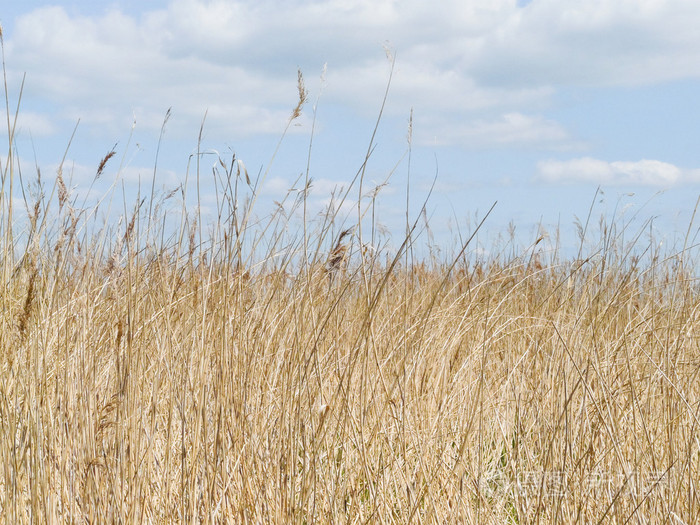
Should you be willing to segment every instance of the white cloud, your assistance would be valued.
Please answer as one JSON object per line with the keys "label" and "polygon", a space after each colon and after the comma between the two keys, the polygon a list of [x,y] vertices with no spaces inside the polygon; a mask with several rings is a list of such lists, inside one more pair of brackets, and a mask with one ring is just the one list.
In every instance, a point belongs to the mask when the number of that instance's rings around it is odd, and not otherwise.
{"label": "white cloud", "polygon": [[[195,46],[201,35],[194,31],[173,35],[172,16],[188,16],[178,7],[184,2],[174,2],[170,8],[176,13],[168,18],[161,12],[150,13],[138,20],[112,10],[99,17],[72,17],[61,7],[40,8],[20,17],[7,43],[8,59],[16,83],[23,71],[27,71],[27,95],[47,99],[60,107],[64,118],[71,120],[81,117],[85,125],[98,125],[109,134],[123,129],[123,121],[136,113],[145,116],[138,125],[156,129],[160,127],[165,109],[174,105],[172,128],[177,126],[177,116],[188,131],[198,124],[209,109],[208,123],[216,129],[224,127],[233,134],[278,133],[282,130],[296,101],[296,71],[294,65],[278,74],[278,78],[242,66],[229,59],[228,63],[210,59],[210,53]],[[192,44],[190,52],[178,52],[174,44],[168,47],[169,38],[186,48]],[[224,30],[215,25],[212,29],[214,37]]]}
{"label": "white cloud", "polygon": [[[52,120],[49,116],[33,111],[28,111],[20,110],[18,114],[16,124],[14,121],[14,114],[10,118],[10,126],[14,126],[14,131],[15,137],[20,136],[27,136],[38,137],[51,135],[55,130]],[[0,129],[0,136],[7,137],[7,127],[3,125]]]}
{"label": "white cloud", "polygon": [[457,143],[463,147],[482,147],[490,145],[523,145],[546,146],[552,148],[569,148],[574,147],[566,130],[556,122],[537,116],[526,115],[518,112],[511,112],[491,120],[480,120],[453,124],[449,135],[440,134],[448,122],[428,119],[424,127],[418,120],[417,135],[422,143],[443,145]]}
{"label": "white cloud", "polygon": [[585,2],[554,0],[535,0],[524,9],[511,11],[493,30],[484,33],[482,52],[466,55],[464,64],[481,83],[488,85],[525,85],[570,84],[602,86],[619,84],[636,85],[700,76],[700,35],[696,29],[696,21],[700,15],[700,3],[693,0],[622,0],[614,2],[599,0]]}
{"label": "white cloud", "polygon": [[609,162],[588,157],[584,157],[565,161],[550,160],[539,162],[538,167],[538,179],[550,182],[590,182],[599,184],[614,185],[630,184],[666,187],[686,183],[700,182],[700,169],[690,170],[680,168],[672,164],[656,160],[642,160],[634,162],[623,161]]}
{"label": "white cloud", "polygon": [[[325,99],[374,116],[388,76],[388,65],[380,46],[388,40],[397,52],[397,65],[387,110],[389,115],[405,115],[412,106],[418,115],[432,114],[440,126],[440,143],[460,143],[481,137],[481,143],[548,143],[560,147],[567,134],[558,123],[521,113],[537,114],[561,85],[637,84],[700,76],[700,36],[695,23],[700,16],[700,4],[695,0],[624,0],[616,1],[535,0],[524,6],[514,0],[445,0],[437,8],[421,0],[303,0],[289,1],[173,0],[163,9],[154,9],[134,18],[112,8],[97,16],[77,16],[60,7],[43,7],[23,14],[6,33],[7,59],[16,86],[22,72],[27,71],[27,96],[47,100],[61,108],[64,118],[74,121],[77,116],[112,137],[134,113],[140,114],[139,125],[157,131],[166,108],[174,106],[169,132],[192,133],[208,109],[207,129],[234,138],[263,133],[280,134],[296,101],[296,67],[302,67],[310,84],[324,63],[329,63]],[[504,115],[501,119],[490,123],[480,111]]]}
{"label": "white cloud", "polygon": [[349,183],[345,181],[339,181],[323,178],[318,179],[313,179],[310,193],[318,197],[325,198],[329,197],[332,194],[339,195],[349,187]]}
{"label": "white cloud", "polygon": [[280,177],[272,177],[263,183],[260,193],[262,195],[273,196],[280,199],[293,191],[292,182]]}

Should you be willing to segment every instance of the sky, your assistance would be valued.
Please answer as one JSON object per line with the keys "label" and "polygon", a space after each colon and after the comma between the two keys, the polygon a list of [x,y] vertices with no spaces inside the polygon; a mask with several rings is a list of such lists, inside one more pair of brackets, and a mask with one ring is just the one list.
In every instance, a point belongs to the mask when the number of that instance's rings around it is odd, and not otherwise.
{"label": "sky", "polygon": [[[690,223],[700,192],[700,5],[696,0],[444,0],[429,3],[422,0],[173,0],[77,1],[13,1],[0,12],[10,109],[13,118],[24,77],[15,144],[24,179],[31,181],[39,165],[44,181],[50,183],[63,156],[73,194],[91,203],[113,186],[130,198],[149,192],[155,166],[157,189],[164,193],[183,184],[200,148],[201,210],[213,214],[216,200],[212,169],[220,157],[228,163],[235,152],[253,178],[264,173],[256,207],[261,218],[271,212],[307,170],[313,181],[308,209],[319,214],[362,167],[388,86],[388,92],[362,185],[365,195],[377,188],[376,212],[387,242],[400,244],[408,212],[413,221],[425,203],[431,243],[446,250],[470,232],[496,202],[482,229],[480,250],[490,251],[515,228],[517,242],[525,248],[544,232],[547,246],[576,251],[576,221],[584,224],[591,208],[594,225],[602,215],[609,225],[627,225],[629,239],[642,230],[640,245],[653,241],[681,247],[690,228],[692,243],[698,228]],[[310,95],[300,117],[283,134],[298,100],[298,70]],[[96,185],[92,184],[100,160],[114,148],[116,153]],[[354,204],[350,202],[343,221],[352,225]],[[7,144],[5,125],[0,137]],[[5,167],[6,147],[0,155]]]}

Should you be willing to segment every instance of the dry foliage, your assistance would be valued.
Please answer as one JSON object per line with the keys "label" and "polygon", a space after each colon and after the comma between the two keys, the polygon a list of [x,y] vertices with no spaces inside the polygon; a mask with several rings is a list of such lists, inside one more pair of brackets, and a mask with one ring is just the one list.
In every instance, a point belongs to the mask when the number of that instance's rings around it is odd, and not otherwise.
{"label": "dry foliage", "polygon": [[411,235],[395,255],[378,249],[370,259],[351,250],[352,229],[344,230],[333,244],[334,216],[327,217],[301,239],[285,232],[285,223],[272,218],[270,230],[252,233],[249,210],[238,208],[238,163],[219,163],[227,182],[220,196],[225,221],[203,238],[200,218],[183,215],[177,235],[166,236],[156,226],[167,221],[142,214],[159,207],[136,205],[116,229],[87,228],[82,222],[98,215],[61,205],[52,219],[37,216],[52,209],[47,197],[31,209],[26,258],[16,259],[10,192],[13,162],[3,164],[0,359],[0,520],[4,523],[368,523],[697,523],[699,519],[700,304],[694,266],[687,250],[665,259],[651,246],[640,246],[637,259],[608,232],[576,261],[564,261],[540,252],[477,262],[468,245],[451,261],[410,259]]}
{"label": "dry foliage", "polygon": [[[3,283],[0,406],[2,416],[0,502],[3,522],[251,522],[525,522],[662,521],[674,515],[687,524],[697,520],[699,365],[697,284],[678,259],[651,259],[647,268],[598,256],[597,262],[528,264],[528,259],[449,266],[436,262],[384,265],[359,258],[329,284],[325,264],[293,266],[257,272],[236,270],[235,263],[198,253],[192,237],[183,258],[165,248],[149,257],[135,249],[137,236],[133,216],[114,244],[133,244],[104,258],[79,255],[76,238],[63,234],[60,248],[44,245],[36,265],[23,265]],[[80,253],[104,253],[96,245]],[[338,246],[329,251],[331,269]]]}

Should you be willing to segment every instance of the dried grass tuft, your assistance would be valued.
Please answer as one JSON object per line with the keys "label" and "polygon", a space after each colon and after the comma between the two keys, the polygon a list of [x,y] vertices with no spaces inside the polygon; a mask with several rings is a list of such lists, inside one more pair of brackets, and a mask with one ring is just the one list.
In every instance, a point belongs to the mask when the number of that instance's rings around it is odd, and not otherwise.
{"label": "dried grass tuft", "polygon": [[[99,179],[103,172],[105,168],[108,161],[117,153],[113,148],[111,151],[106,154],[99,164],[96,172],[95,179]],[[169,109],[166,115],[166,122],[169,117]]]}

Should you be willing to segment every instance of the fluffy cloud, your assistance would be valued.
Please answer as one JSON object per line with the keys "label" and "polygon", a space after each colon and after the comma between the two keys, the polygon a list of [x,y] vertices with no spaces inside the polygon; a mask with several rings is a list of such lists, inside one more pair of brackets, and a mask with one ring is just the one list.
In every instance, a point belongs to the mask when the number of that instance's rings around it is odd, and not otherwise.
{"label": "fluffy cloud", "polygon": [[[424,124],[419,120],[418,130],[417,134],[421,142],[428,144],[457,144],[462,147],[471,148],[481,148],[488,146],[522,145],[547,147],[552,149],[563,148],[567,149],[572,143],[566,130],[557,123],[538,116],[531,116],[516,112],[504,114],[497,118],[489,120],[481,119],[475,121],[456,124],[452,124],[452,135],[440,140],[437,134],[441,128],[450,124],[427,118]],[[435,134],[432,140],[430,134],[432,130]]]}
{"label": "fluffy cloud", "polygon": [[[27,132],[31,132],[32,136],[37,137],[51,135],[55,129],[50,117],[40,113],[32,111],[21,111],[17,116],[17,122],[11,121],[11,126],[15,126],[15,133],[20,134]],[[0,127],[0,136],[7,137],[7,131],[6,127]]]}
{"label": "fluffy cloud", "polygon": [[674,165],[656,160],[642,160],[634,162],[609,162],[588,157],[584,157],[565,161],[549,160],[538,163],[538,178],[548,182],[588,182],[609,185],[619,185],[628,184],[666,187],[678,184],[700,181],[700,170],[685,170]]}
{"label": "fluffy cloud", "polygon": [[[457,143],[490,137],[497,143],[546,139],[560,147],[566,132],[557,124],[536,115],[561,85],[602,85],[647,83],[700,76],[700,34],[693,23],[700,17],[700,4],[694,0],[630,0],[610,1],[537,0],[524,4],[515,0],[444,0],[439,9],[421,0],[300,0],[288,1],[173,0],[165,7],[130,16],[112,8],[97,15],[79,16],[60,7],[41,7],[19,17],[6,29],[7,59],[15,85],[24,70],[28,75],[26,96],[42,98],[60,106],[67,120],[82,116],[89,126],[91,115],[101,112],[102,119],[93,123],[113,134],[110,124],[122,130],[122,119],[136,113],[141,125],[158,130],[164,110],[172,105],[184,131],[198,126],[207,108],[209,128],[240,137],[281,131],[296,101],[296,67],[302,67],[310,85],[324,63],[329,63],[325,100],[349,106],[359,113],[374,114],[386,82],[389,67],[380,47],[389,40],[398,57],[387,114],[404,116],[412,105],[418,115],[432,115],[441,127],[427,131],[430,136],[439,131],[441,143]],[[491,124],[482,111],[504,116]]]}
{"label": "fluffy cloud", "polygon": [[[170,25],[180,3],[176,2],[168,9],[176,11],[173,15],[165,16],[171,11],[150,13],[138,20],[113,10],[96,17],[71,16],[61,7],[40,8],[19,18],[7,42],[8,63],[14,70],[13,81],[17,83],[24,69],[27,73],[25,99],[35,97],[49,101],[60,107],[63,118],[73,121],[80,116],[86,125],[98,125],[112,135],[116,129],[123,129],[123,120],[136,116],[140,126],[155,129],[160,127],[164,110],[171,106],[189,131],[198,124],[209,109],[211,125],[224,125],[235,134],[280,133],[296,101],[296,70],[294,65],[274,77],[244,66],[212,60],[206,50],[195,46],[199,34],[193,31],[179,34],[181,47],[193,43],[190,53],[178,52],[177,46],[168,44],[175,28]],[[212,27],[214,32],[222,28]]]}
{"label": "fluffy cloud", "polygon": [[622,0],[614,2],[599,0],[584,2],[553,0],[535,0],[523,9],[513,10],[491,30],[484,33],[482,51],[464,56],[464,64],[481,83],[488,85],[590,85],[595,86],[644,84],[700,76],[700,39],[695,22],[700,14],[700,4],[692,0],[669,2],[662,0]]}

